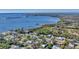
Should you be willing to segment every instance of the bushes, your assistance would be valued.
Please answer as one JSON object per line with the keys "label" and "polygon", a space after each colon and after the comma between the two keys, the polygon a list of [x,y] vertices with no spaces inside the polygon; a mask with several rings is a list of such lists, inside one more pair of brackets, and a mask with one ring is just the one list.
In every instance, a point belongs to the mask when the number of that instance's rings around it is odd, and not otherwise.
{"label": "bushes", "polygon": [[45,47],[45,48],[52,49],[53,45],[54,44],[48,43]]}
{"label": "bushes", "polygon": [[59,35],[62,36],[66,38],[69,38],[70,34],[66,32],[63,33]]}
{"label": "bushes", "polygon": [[65,47],[66,46],[68,46],[69,42],[66,38],[61,46],[60,44],[60,46],[63,50]]}
{"label": "bushes", "polygon": [[27,37],[28,40],[32,40],[32,38],[29,34]]}
{"label": "bushes", "polygon": [[63,45],[59,46],[63,49],[65,48],[65,45]]}
{"label": "bushes", "polygon": [[6,49],[10,48],[10,45],[6,43],[0,43],[0,49]]}
{"label": "bushes", "polygon": [[40,29],[36,32],[39,34],[44,34],[45,35],[53,33],[49,30],[51,29],[47,29],[43,28],[45,29]]}
{"label": "bushes", "polygon": [[48,46],[49,49],[52,49],[53,44],[49,43]]}
{"label": "bushes", "polygon": [[11,41],[1,40],[0,41],[0,49],[7,49],[11,47],[10,42],[11,44]]}

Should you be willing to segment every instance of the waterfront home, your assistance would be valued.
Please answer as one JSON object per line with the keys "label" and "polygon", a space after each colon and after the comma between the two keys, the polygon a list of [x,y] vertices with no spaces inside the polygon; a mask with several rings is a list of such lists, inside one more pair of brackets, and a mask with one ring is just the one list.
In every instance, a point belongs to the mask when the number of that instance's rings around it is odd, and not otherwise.
{"label": "waterfront home", "polygon": [[11,48],[9,49],[20,49],[19,45],[11,45]]}
{"label": "waterfront home", "polygon": [[47,37],[50,38],[52,37],[52,34],[48,34]]}
{"label": "waterfront home", "polygon": [[64,37],[57,37],[58,40],[64,40],[66,38]]}
{"label": "waterfront home", "polygon": [[57,45],[53,45],[52,49],[62,49]]}
{"label": "waterfront home", "polygon": [[73,49],[74,49],[75,45],[71,43],[69,43],[68,46],[68,48]]}

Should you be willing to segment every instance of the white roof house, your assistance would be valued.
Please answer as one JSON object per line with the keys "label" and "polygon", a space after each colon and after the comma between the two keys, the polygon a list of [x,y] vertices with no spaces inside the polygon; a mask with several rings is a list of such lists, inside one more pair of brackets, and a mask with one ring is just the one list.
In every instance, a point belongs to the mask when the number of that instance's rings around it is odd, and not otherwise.
{"label": "white roof house", "polygon": [[64,38],[66,37],[57,37],[57,39],[62,40],[66,39]]}

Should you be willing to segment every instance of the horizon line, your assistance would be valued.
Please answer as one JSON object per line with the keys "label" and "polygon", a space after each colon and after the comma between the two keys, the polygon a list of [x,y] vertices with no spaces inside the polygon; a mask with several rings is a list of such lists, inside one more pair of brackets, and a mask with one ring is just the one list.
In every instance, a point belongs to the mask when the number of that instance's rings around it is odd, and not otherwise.
{"label": "horizon line", "polygon": [[79,9],[0,9],[0,13],[79,13]]}

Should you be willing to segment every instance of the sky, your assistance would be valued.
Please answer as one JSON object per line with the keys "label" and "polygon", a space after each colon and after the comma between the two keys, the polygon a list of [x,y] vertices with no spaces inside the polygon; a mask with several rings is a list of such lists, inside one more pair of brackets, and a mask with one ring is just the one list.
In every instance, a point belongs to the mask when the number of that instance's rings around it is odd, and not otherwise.
{"label": "sky", "polygon": [[79,9],[0,9],[0,13],[79,13]]}

